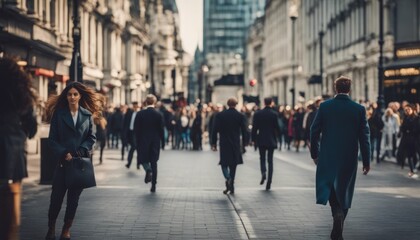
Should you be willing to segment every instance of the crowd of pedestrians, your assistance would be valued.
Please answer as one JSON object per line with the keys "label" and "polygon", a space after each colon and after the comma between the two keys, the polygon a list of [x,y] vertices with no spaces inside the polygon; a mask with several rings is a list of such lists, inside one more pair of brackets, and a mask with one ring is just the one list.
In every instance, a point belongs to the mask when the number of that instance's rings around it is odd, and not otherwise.
{"label": "crowd of pedestrians", "polygon": [[[408,164],[410,177],[419,177],[416,173],[420,168],[420,116],[420,105],[405,101],[401,102],[389,102],[382,114],[376,102],[358,102],[366,108],[366,114],[370,130],[371,152],[371,161],[379,163],[385,160],[395,161],[403,168]],[[198,106],[193,104],[179,107],[175,105],[157,102],[156,107],[163,116],[164,122],[164,133],[165,145],[174,150],[188,150],[199,151],[203,149],[203,144],[210,144],[214,123],[215,115],[228,108],[220,104],[209,103]],[[300,103],[293,107],[289,105],[271,105],[270,107],[277,115],[279,130],[277,137],[276,149],[280,151],[286,150],[299,152],[304,148],[309,147],[310,127],[321,103],[327,99],[320,97],[309,101]],[[134,150],[133,130],[134,112],[139,111],[145,104],[134,102],[129,106],[125,105],[113,108],[109,106],[104,114],[107,124],[105,130],[106,140],[103,140],[109,148],[121,148],[121,159],[125,160],[124,152],[129,151],[126,168],[130,168]],[[257,105],[250,103],[243,106],[239,111],[244,115],[247,128],[247,145],[252,142],[251,134],[254,114],[261,108]],[[100,136],[105,135],[101,131]],[[98,125],[97,129],[102,130]],[[137,164],[137,169],[141,165]]]}

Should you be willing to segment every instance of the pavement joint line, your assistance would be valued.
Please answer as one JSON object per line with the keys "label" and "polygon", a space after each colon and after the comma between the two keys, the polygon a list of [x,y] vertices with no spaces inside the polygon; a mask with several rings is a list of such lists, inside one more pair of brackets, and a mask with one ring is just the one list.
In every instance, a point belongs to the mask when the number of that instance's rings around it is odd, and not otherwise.
{"label": "pavement joint line", "polygon": [[244,221],[241,216],[237,207],[231,198],[230,195],[227,195],[227,196],[235,211],[240,220],[241,224],[242,225],[245,232],[248,240],[250,240],[251,239],[248,231],[245,225]]}

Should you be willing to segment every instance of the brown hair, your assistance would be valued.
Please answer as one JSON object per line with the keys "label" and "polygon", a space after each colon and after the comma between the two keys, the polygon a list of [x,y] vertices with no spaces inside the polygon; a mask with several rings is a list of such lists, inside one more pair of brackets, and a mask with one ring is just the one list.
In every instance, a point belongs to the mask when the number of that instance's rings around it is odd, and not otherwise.
{"label": "brown hair", "polygon": [[351,84],[352,80],[350,78],[343,76],[341,76],[334,81],[335,88],[337,93],[346,93],[346,94],[350,92],[351,88]]}
{"label": "brown hair", "polygon": [[26,113],[35,103],[37,98],[35,92],[31,88],[31,79],[30,75],[25,72],[22,67],[17,64],[17,59],[13,58],[9,56],[0,57],[0,81],[1,85],[0,94],[0,102],[2,107],[0,109],[0,113],[17,112],[20,114]]}
{"label": "brown hair", "polygon": [[145,103],[147,106],[152,105],[156,103],[157,99],[153,94],[149,94],[146,96]]}
{"label": "brown hair", "polygon": [[232,97],[233,98],[229,98],[227,102],[228,107],[233,108],[231,107],[236,107],[237,103],[238,103],[237,99]]}
{"label": "brown hair", "polygon": [[61,93],[60,95],[52,96],[47,100],[46,106],[47,118],[47,122],[50,122],[52,117],[54,113],[57,109],[68,109],[69,104],[67,98],[67,94],[69,90],[73,88],[77,90],[81,96],[79,103],[80,106],[86,109],[90,112],[95,116],[98,116],[98,114],[102,109],[104,99],[100,94],[96,94],[94,90],[79,82],[70,82],[66,87]]}

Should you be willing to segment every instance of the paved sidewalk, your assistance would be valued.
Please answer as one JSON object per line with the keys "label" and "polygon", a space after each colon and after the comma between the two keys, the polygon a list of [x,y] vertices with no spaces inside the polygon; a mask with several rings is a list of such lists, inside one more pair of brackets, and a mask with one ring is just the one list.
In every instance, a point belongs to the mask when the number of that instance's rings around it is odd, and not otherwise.
{"label": "paved sidewalk", "polygon": [[[127,170],[118,150],[105,150],[104,164],[95,166],[98,187],[85,190],[82,194],[72,232],[72,239],[251,239],[329,239],[331,220],[329,207],[315,204],[314,180],[315,168],[306,150],[301,153],[276,151],[275,158],[274,178],[271,191],[265,191],[263,186],[259,185],[260,176],[258,154],[249,147],[244,157],[245,164],[238,166],[235,195],[223,195],[224,182],[218,161],[218,154],[207,149],[201,152],[165,150],[161,154],[159,165],[157,193],[149,193],[150,185],[144,184],[144,171],[133,168]],[[390,163],[372,164],[372,172],[367,176],[359,175],[353,205],[345,224],[344,239],[420,239],[420,220],[417,216],[420,212],[420,181],[406,177],[406,171]],[[43,239],[47,229],[47,215],[50,191],[50,185],[38,185],[39,177],[39,160],[32,155],[29,168],[31,177],[25,181],[22,209],[22,239]],[[61,226],[64,210],[62,210],[57,225]],[[96,154],[93,161],[98,162]]]}

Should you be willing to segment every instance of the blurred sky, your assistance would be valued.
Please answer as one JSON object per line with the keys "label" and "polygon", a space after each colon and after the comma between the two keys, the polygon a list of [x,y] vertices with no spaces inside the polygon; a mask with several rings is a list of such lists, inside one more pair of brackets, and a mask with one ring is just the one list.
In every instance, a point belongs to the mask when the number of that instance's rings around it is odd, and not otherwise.
{"label": "blurred sky", "polygon": [[198,45],[202,51],[203,15],[203,0],[176,0],[180,17],[180,29],[183,46],[184,50],[193,56],[198,43]]}

